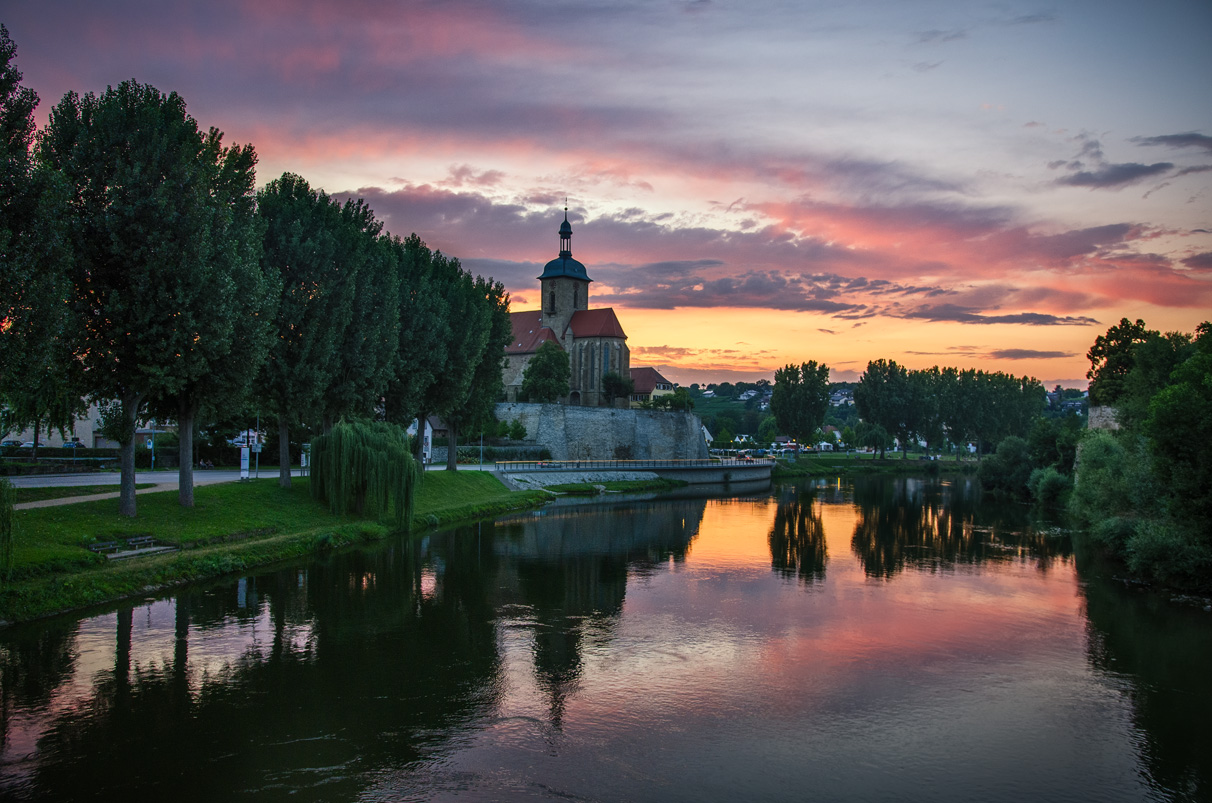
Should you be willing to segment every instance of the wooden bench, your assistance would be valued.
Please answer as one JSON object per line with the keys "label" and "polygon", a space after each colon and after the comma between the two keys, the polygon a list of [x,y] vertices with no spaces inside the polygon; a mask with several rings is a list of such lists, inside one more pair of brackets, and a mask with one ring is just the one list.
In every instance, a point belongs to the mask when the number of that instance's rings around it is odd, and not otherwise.
{"label": "wooden bench", "polygon": [[155,539],[151,536],[136,536],[138,537],[127,538],[126,543],[127,547],[136,550],[145,547],[150,547],[155,545]]}
{"label": "wooden bench", "polygon": [[104,542],[97,542],[89,545],[88,549],[96,553],[105,553],[117,551],[120,547],[119,543],[115,541],[108,541]]}

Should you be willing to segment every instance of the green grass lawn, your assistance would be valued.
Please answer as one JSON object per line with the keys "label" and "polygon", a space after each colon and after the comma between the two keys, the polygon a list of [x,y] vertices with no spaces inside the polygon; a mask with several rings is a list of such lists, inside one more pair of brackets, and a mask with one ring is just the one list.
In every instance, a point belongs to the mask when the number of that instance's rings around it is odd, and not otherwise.
{"label": "green grass lawn", "polygon": [[[0,620],[15,621],[112,600],[147,590],[253,568],[319,551],[386,537],[394,531],[388,519],[374,521],[352,516],[337,516],[310,497],[308,479],[295,477],[289,490],[278,487],[277,478],[199,486],[195,490],[195,508],[181,508],[176,490],[139,495],[135,519],[118,516],[118,500],[110,499],[15,511],[16,530],[12,578],[0,588]],[[418,491],[412,529],[535,506],[551,497],[542,492],[510,492],[491,473],[469,472],[427,472]],[[179,551],[116,562],[89,550],[88,544],[151,535],[158,543],[180,547]]]}
{"label": "green grass lawn", "polygon": [[[119,486],[114,484],[107,485],[67,486],[28,488],[15,488],[15,503],[19,504],[23,503],[56,499],[119,492]],[[136,489],[154,487],[154,483],[142,483],[136,485]]]}

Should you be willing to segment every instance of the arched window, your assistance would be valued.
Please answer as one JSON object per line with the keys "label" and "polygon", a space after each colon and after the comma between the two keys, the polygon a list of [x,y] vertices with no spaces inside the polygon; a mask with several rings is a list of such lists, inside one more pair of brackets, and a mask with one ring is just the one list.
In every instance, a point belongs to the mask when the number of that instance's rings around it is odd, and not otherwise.
{"label": "arched window", "polygon": [[555,292],[553,289],[548,295],[548,303],[547,312],[554,314],[556,310]]}

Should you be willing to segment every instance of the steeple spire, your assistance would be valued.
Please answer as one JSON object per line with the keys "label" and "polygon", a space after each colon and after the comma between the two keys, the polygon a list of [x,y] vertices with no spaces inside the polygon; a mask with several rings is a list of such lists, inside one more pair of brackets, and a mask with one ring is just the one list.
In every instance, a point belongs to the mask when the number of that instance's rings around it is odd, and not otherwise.
{"label": "steeple spire", "polygon": [[565,213],[564,220],[559,229],[560,245],[559,257],[566,259],[571,258],[571,241],[572,231],[567,215],[568,211],[566,198],[564,211]]}

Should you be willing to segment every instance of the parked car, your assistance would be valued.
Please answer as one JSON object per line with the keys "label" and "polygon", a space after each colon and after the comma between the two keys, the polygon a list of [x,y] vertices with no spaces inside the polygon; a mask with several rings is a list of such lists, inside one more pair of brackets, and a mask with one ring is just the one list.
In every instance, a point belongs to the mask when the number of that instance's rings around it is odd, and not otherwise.
{"label": "parked car", "polygon": [[0,441],[0,448],[16,447],[20,447],[22,445],[19,440],[6,440]]}
{"label": "parked car", "polygon": [[19,445],[23,448],[34,448],[35,446],[34,441],[28,441]]}

